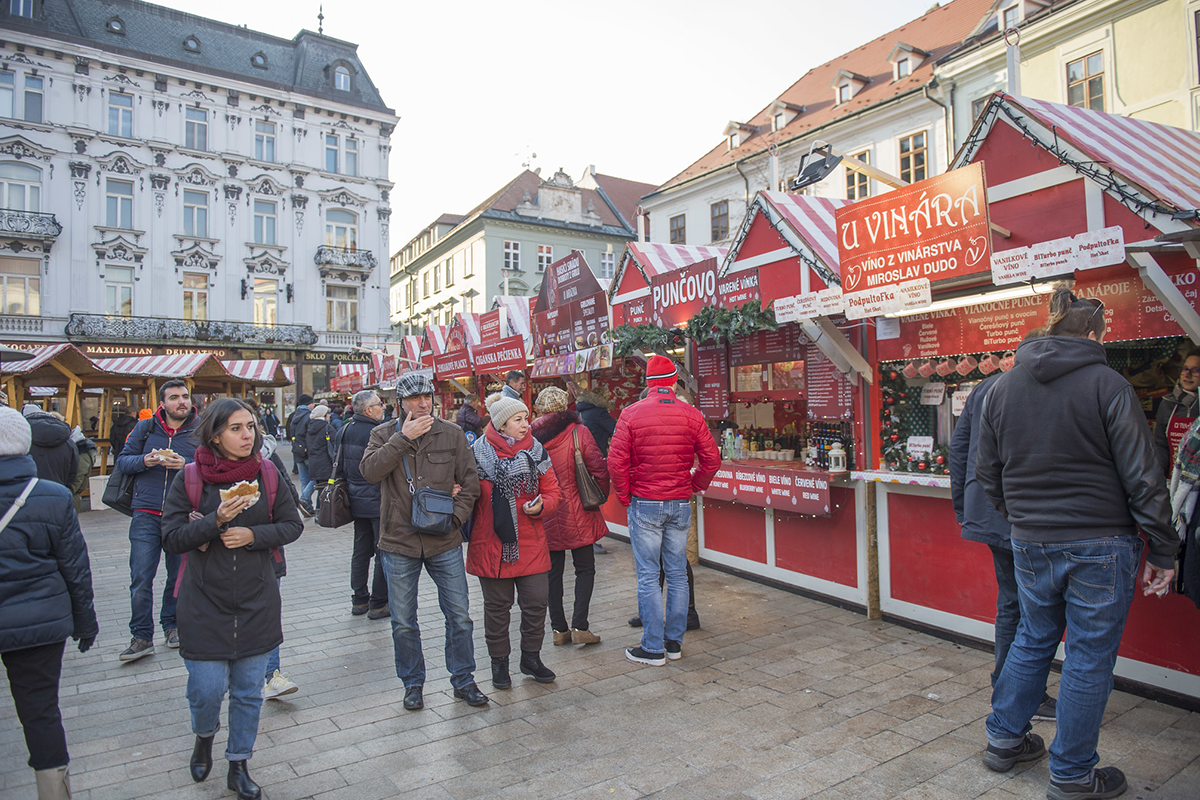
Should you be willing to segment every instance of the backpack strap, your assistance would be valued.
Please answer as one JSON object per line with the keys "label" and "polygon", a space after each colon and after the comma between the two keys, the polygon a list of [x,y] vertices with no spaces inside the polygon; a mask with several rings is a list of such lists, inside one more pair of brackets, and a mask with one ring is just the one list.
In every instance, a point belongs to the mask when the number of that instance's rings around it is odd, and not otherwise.
{"label": "backpack strap", "polygon": [[202,497],[203,487],[203,483],[199,473],[197,464],[193,462],[185,464],[184,471],[184,477],[186,493],[193,511],[198,512]]}
{"label": "backpack strap", "polygon": [[269,520],[273,521],[273,508],[279,485],[279,477],[278,470],[273,461],[269,459],[264,461],[260,470],[260,476],[266,492],[266,497],[268,504],[268,508]]}
{"label": "backpack strap", "polygon": [[38,482],[38,478],[35,476],[28,481],[23,490],[0,520],[0,532],[6,529],[8,525],[21,508],[25,505],[27,499]]}

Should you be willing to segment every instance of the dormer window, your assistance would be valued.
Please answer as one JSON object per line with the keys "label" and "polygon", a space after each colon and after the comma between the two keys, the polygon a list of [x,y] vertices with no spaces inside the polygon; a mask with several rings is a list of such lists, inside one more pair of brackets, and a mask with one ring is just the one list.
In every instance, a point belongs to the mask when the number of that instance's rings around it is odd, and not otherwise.
{"label": "dormer window", "polygon": [[1021,13],[1020,2],[1002,10],[1001,15],[1002,31],[1017,27],[1021,19]]}
{"label": "dormer window", "polygon": [[862,89],[870,82],[870,78],[846,69],[839,69],[830,86],[835,89],[835,105],[841,105],[848,102]]}
{"label": "dormer window", "polygon": [[730,120],[723,133],[727,142],[727,150],[732,151],[750,138],[757,130],[755,126]]}
{"label": "dormer window", "polygon": [[777,132],[787,125],[784,112],[780,111],[773,115],[772,120],[772,130]]}
{"label": "dormer window", "polygon": [[349,70],[343,66],[338,66],[335,70],[334,76],[335,90],[349,92],[351,87],[351,80]]}
{"label": "dormer window", "polygon": [[183,46],[186,51],[193,53],[199,53],[201,48],[200,40],[195,36],[189,36],[183,41]]}
{"label": "dormer window", "polygon": [[106,31],[118,35],[125,35],[125,26],[122,20],[118,17],[113,17],[106,22]]}
{"label": "dormer window", "polygon": [[852,87],[847,83],[838,87],[838,104],[848,103],[852,96]]}
{"label": "dormer window", "polygon": [[263,52],[256,52],[251,58],[251,62],[252,66],[261,69],[267,69],[267,58]]}
{"label": "dormer window", "polygon": [[727,150],[731,151],[735,149],[738,143],[736,134],[731,134],[727,136]]}
{"label": "dormer window", "polygon": [[896,63],[896,78],[899,79],[908,76],[911,71],[910,65],[911,63],[909,58],[901,58]]}
{"label": "dormer window", "polygon": [[776,99],[768,108],[772,131],[780,131],[805,111],[805,107],[787,102],[781,99]]}
{"label": "dormer window", "polygon": [[930,57],[930,53],[903,42],[897,42],[887,59],[893,66],[893,81],[897,81],[910,75]]}

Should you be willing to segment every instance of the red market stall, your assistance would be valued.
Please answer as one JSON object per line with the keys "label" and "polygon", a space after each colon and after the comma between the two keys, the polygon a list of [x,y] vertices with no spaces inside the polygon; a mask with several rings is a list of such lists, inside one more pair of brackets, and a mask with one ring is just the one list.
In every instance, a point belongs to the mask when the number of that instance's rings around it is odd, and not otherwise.
{"label": "red market stall", "polygon": [[[874,283],[896,294],[888,308],[866,307],[864,316],[877,316],[871,355],[880,379],[870,401],[880,420],[868,462],[853,477],[876,482],[880,604],[885,615],[985,641],[992,641],[996,590],[992,562],[986,547],[962,540],[951,504],[944,457],[956,416],[971,388],[986,375],[1013,368],[1013,351],[1028,331],[1045,323],[1051,281],[1072,278],[1077,294],[1102,299],[1108,328],[1104,343],[1110,364],[1133,383],[1152,423],[1154,402],[1173,386],[1185,353],[1200,341],[1196,209],[1200,206],[1200,134],[1133,119],[1001,94],[991,98],[951,168],[958,174],[982,164],[986,171],[986,213],[994,232],[987,237],[992,255],[972,264],[974,238],[960,251],[936,251],[904,241],[896,252],[908,255],[898,281]],[[1200,611],[1185,597],[1147,598],[1136,592],[1116,667],[1117,677],[1194,705],[1200,698],[1200,639],[1180,633],[1200,629]],[[904,281],[914,278],[909,268],[934,272],[922,303],[906,304]],[[888,217],[904,200],[902,191],[877,198],[879,207],[860,210]],[[851,224],[866,219],[857,207],[854,216],[839,217],[839,233],[852,238]],[[885,273],[865,266],[856,277],[861,285]],[[843,285],[849,288],[848,259],[842,257]]]}

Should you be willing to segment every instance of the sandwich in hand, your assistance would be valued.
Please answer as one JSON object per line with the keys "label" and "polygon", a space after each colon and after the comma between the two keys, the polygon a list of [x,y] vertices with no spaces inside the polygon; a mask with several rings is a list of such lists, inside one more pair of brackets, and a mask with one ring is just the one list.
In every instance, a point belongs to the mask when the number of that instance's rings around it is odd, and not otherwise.
{"label": "sandwich in hand", "polygon": [[234,484],[229,488],[219,490],[221,502],[237,497],[248,497],[253,498],[251,505],[259,499],[259,488],[257,482],[250,482],[242,480]]}

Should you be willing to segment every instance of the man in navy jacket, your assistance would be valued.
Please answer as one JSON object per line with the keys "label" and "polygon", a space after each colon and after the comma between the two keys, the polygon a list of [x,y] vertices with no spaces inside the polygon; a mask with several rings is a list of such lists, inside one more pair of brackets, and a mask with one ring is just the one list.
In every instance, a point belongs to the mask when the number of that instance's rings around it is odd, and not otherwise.
{"label": "man in navy jacket", "polygon": [[[185,464],[192,461],[198,442],[195,437],[197,418],[186,383],[181,380],[169,380],[158,389],[160,405],[153,416],[139,422],[128,436],[116,462],[122,473],[134,475],[133,512],[130,528],[131,613],[130,630],[132,639],[129,647],[119,655],[121,661],[133,661],[153,653],[153,584],[163,550],[161,526],[162,509],[168,487]],[[167,578],[161,606],[160,619],[167,647],[179,648],[174,590],[181,559],[178,554],[166,554]]]}

